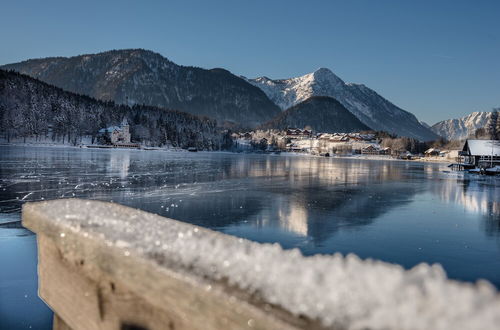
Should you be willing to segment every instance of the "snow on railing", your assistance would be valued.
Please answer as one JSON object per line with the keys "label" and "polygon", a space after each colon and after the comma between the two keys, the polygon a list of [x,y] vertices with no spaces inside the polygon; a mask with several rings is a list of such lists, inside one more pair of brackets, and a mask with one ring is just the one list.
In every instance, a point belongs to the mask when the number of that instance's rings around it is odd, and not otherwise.
{"label": "snow on railing", "polygon": [[354,255],[342,255],[305,257],[297,250],[284,250],[277,244],[260,244],[112,203],[69,199],[25,204],[23,208],[23,224],[38,235],[40,296],[55,312],[55,328],[68,329],[284,329],[497,329],[500,322],[500,296],[492,285],[485,281],[469,284],[448,280],[441,266],[421,264],[408,271],[397,265],[371,260],[362,260]]}

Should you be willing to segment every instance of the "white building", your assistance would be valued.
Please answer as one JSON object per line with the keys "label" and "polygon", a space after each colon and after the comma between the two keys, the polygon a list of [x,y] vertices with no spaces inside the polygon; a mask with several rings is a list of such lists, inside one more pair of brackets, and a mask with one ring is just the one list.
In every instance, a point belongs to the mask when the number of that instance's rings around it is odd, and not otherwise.
{"label": "white building", "polygon": [[124,119],[120,126],[112,126],[99,130],[99,133],[102,134],[107,135],[112,145],[126,144],[130,144],[131,140],[131,137],[128,123],[126,119]]}

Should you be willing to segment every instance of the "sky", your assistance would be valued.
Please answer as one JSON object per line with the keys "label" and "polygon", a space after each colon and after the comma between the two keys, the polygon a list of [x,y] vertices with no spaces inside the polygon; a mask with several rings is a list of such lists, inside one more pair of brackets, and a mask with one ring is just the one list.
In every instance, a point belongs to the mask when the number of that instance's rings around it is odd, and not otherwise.
{"label": "sky", "polygon": [[407,0],[391,1],[330,1],[232,0],[224,1],[208,0],[158,1],[30,0],[2,0],[0,4],[0,64],[7,64],[27,59],[54,56],[70,56],[126,48],[143,48],[157,52],[178,64],[208,68],[223,67],[238,75],[253,77],[287,78],[302,75],[323,67],[329,68],[346,82],[363,83],[400,107],[413,113],[421,120],[432,124],[440,120],[460,117],[474,111],[487,111],[500,106],[500,0],[411,1]]}

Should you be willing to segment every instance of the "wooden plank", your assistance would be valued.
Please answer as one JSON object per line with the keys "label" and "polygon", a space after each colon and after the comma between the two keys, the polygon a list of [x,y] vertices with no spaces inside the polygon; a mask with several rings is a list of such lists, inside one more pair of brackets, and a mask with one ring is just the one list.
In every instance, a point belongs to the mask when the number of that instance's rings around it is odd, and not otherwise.
{"label": "wooden plank", "polygon": [[[323,256],[305,257],[296,251],[285,251],[277,246],[252,242],[112,203],[71,199],[23,204],[23,225],[36,233],[38,238],[40,295],[56,313],[55,328],[79,330],[96,329],[208,329],[301,329],[370,328],[389,329],[496,329],[500,321],[500,295],[490,284],[465,284],[448,280],[439,267],[422,264],[410,271],[378,261],[362,260],[354,256]],[[451,296],[462,305],[458,309],[446,300]]]}
{"label": "wooden plank", "polygon": [[228,296],[214,289],[207,291],[206,287],[187,285],[178,279],[165,277],[163,273],[159,276],[149,276],[149,283],[155,285],[167,292],[161,304],[164,308],[152,304],[128,288],[119,277],[114,278],[103,272],[96,275],[95,270],[85,269],[92,260],[83,255],[61,251],[53,240],[43,235],[38,235],[39,253],[39,295],[58,314],[54,329],[71,329],[76,330],[99,329],[174,329],[178,330],[187,329],[296,329],[293,325],[281,321],[272,316],[263,312],[234,296]]}
{"label": "wooden plank", "polygon": [[99,317],[97,289],[95,283],[78,272],[71,269],[69,263],[63,261],[63,257],[57,247],[50,239],[43,235],[37,235],[38,244],[39,262],[38,266],[39,280],[39,295],[51,308],[55,313],[75,330],[82,329],[99,329]]}
{"label": "wooden plank", "polygon": [[55,321],[54,329],[70,329],[74,330],[103,329],[187,329],[196,328],[191,324],[187,324],[168,309],[163,309],[152,305],[122,285],[119,280],[111,279],[103,275],[99,282],[95,281],[84,275],[85,262],[66,259],[57,248],[56,244],[50,239],[42,235],[38,237],[40,256],[39,270],[40,282],[40,288],[39,293],[41,297],[57,314]]}

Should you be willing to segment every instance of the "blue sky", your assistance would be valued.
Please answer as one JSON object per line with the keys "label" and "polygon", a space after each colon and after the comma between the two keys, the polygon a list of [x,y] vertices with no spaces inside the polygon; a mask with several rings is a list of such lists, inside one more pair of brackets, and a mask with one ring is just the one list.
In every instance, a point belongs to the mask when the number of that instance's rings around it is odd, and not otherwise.
{"label": "blue sky", "polygon": [[474,111],[483,111],[500,106],[500,1],[356,1],[277,1],[240,0],[224,1],[98,1],[2,0],[0,26],[0,65],[32,58],[54,56],[68,56],[124,48],[143,48],[155,51],[179,64],[200,66],[206,68],[223,67],[236,74],[251,77],[265,75],[272,78],[283,78],[305,74],[321,67],[328,67],[347,82],[363,83],[404,109],[412,112],[420,119],[432,124],[439,120],[461,116]]}

